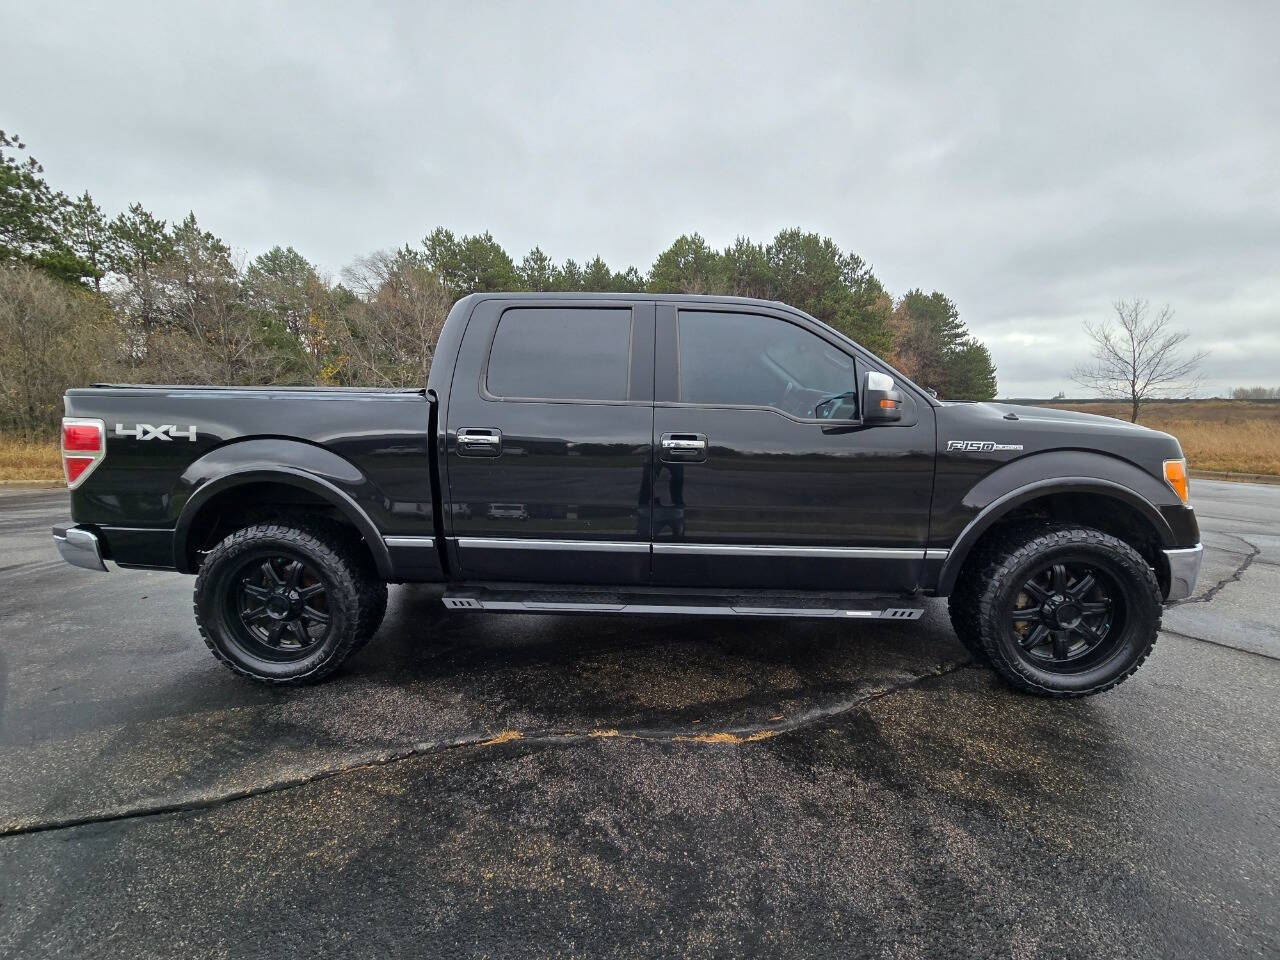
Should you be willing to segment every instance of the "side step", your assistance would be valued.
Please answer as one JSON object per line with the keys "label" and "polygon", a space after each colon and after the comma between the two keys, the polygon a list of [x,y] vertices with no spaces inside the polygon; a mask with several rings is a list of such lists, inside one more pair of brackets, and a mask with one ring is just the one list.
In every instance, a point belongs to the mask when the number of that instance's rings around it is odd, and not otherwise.
{"label": "side step", "polygon": [[923,608],[909,605],[914,597],[877,597],[839,598],[819,596],[800,596],[628,593],[598,591],[502,590],[483,588],[458,588],[445,591],[442,600],[447,609],[499,612],[583,614],[642,614],[804,618],[822,618],[916,620],[923,616]]}

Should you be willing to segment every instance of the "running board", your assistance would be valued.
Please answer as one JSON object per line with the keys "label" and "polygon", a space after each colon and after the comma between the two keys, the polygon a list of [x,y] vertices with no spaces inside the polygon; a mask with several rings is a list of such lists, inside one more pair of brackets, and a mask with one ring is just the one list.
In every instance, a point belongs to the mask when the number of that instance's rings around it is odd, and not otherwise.
{"label": "running board", "polygon": [[498,612],[586,614],[640,614],[762,617],[917,620],[923,615],[923,608],[903,606],[901,597],[852,601],[833,601],[823,597],[797,603],[795,598],[787,598],[786,605],[761,602],[772,598],[707,597],[669,598],[636,596],[587,598],[580,595],[559,596],[507,591],[467,590],[447,593],[441,598],[447,609]]}

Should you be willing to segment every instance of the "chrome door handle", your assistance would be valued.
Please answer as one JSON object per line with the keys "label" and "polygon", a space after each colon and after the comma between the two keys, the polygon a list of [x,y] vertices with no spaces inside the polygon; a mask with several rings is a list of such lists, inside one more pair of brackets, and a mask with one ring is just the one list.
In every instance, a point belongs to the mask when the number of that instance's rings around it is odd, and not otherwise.
{"label": "chrome door handle", "polygon": [[661,435],[659,457],[661,461],[671,463],[685,462],[690,463],[704,462],[707,458],[709,446],[706,435],[690,433],[667,433]]}
{"label": "chrome door handle", "polygon": [[470,457],[499,457],[502,452],[502,442],[501,431],[494,428],[459,428],[457,435],[457,451],[459,456]]}

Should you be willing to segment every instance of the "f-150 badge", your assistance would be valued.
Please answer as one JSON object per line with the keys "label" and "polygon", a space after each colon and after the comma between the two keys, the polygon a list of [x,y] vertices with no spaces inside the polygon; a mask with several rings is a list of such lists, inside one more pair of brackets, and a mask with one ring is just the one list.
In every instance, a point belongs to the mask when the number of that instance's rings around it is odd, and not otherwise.
{"label": "f-150 badge", "polygon": [[197,427],[193,425],[182,428],[170,424],[157,426],[146,424],[138,424],[132,428],[127,428],[118,422],[115,426],[115,435],[119,437],[132,437],[139,440],[150,440],[157,439],[167,441],[171,441],[184,436],[189,442],[197,442]]}
{"label": "f-150 badge", "polygon": [[1023,444],[1004,444],[987,441],[971,441],[953,440],[948,442],[947,451],[984,452],[1019,451],[1024,449]]}

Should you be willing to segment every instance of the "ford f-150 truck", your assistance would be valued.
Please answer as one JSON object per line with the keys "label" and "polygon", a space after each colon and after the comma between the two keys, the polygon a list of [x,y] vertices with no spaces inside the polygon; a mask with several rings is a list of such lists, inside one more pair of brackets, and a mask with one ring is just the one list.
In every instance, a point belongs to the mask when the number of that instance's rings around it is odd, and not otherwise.
{"label": "ford f-150 truck", "polygon": [[195,573],[195,620],[213,655],[240,674],[273,684],[300,684],[327,676],[376,632],[386,609],[388,583],[442,583],[444,607],[465,610],[563,613],[917,619],[926,596],[948,596],[955,633],[973,656],[1025,692],[1066,698],[1107,690],[1133,673],[1153,648],[1164,603],[1189,596],[1199,570],[1201,547],[1181,446],[1169,435],[1101,416],[990,403],[944,403],[838,332],[786,304],[746,299],[640,295],[476,294],[457,301],[443,326],[425,389],[392,389],[99,385],[67,392],[61,442],[74,523],[53,529],[57,548],[73,564],[103,571],[105,565]]}

